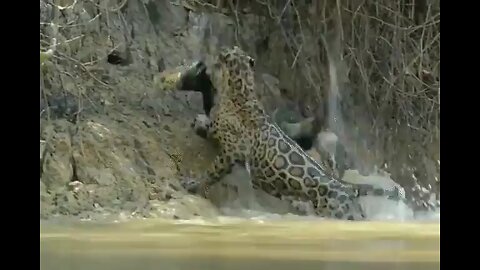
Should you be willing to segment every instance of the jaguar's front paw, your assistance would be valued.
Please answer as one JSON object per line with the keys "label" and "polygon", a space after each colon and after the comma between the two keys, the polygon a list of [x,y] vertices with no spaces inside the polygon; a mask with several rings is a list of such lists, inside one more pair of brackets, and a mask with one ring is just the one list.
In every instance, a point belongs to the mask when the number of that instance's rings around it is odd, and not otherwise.
{"label": "jaguar's front paw", "polygon": [[208,130],[211,123],[211,120],[204,114],[198,114],[191,125],[194,130],[196,134],[203,138],[206,138],[207,136]]}
{"label": "jaguar's front paw", "polygon": [[186,177],[182,179],[181,178],[180,183],[184,189],[185,189],[190,193],[196,193],[200,185],[200,183],[199,181],[189,177]]}
{"label": "jaguar's front paw", "polygon": [[189,193],[206,197],[207,191],[207,189],[203,183],[199,181],[199,180],[188,177],[184,177],[184,178],[180,180],[180,183],[184,189],[186,189]]}

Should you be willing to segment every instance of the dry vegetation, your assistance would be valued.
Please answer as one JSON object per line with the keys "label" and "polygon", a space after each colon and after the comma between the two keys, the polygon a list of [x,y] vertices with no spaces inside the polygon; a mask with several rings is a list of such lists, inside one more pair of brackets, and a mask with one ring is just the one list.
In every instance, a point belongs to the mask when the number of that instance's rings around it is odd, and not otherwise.
{"label": "dry vegetation", "polygon": [[[394,178],[404,186],[416,189],[412,194],[422,198],[421,186],[439,193],[440,88],[439,83],[440,55],[440,20],[439,1],[418,0],[404,1],[374,0],[376,1],[318,1],[316,6],[310,6],[291,0],[293,11],[292,20],[298,18],[292,32],[301,34],[293,35],[290,43],[293,51],[299,51],[307,40],[302,37],[302,28],[308,28],[313,37],[323,37],[323,50],[305,51],[302,58],[295,56],[301,69],[307,71],[305,79],[318,92],[335,93],[335,80],[338,87],[341,114],[346,126],[330,125],[330,128],[339,130],[340,134],[351,135],[344,139],[354,149],[353,153],[360,159],[367,158],[371,163],[384,165]],[[320,70],[328,62],[328,69]],[[309,12],[311,16],[298,16]]]}

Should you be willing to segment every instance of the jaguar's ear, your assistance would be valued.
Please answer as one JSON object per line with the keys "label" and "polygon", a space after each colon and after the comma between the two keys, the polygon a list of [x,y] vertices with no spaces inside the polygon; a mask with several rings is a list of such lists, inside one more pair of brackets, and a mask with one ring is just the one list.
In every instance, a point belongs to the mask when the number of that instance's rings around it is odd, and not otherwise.
{"label": "jaguar's ear", "polygon": [[219,60],[223,62],[225,62],[229,60],[232,52],[231,48],[227,46],[223,46],[219,54]]}
{"label": "jaguar's ear", "polygon": [[225,62],[227,59],[227,55],[229,55],[225,52],[221,52],[218,57],[218,58],[221,62]]}
{"label": "jaguar's ear", "polygon": [[204,62],[202,61],[198,61],[195,66],[196,74],[196,76],[198,76],[206,71],[207,68]]}
{"label": "jaguar's ear", "polygon": [[255,67],[255,59],[251,57],[249,57],[249,64],[251,68]]}

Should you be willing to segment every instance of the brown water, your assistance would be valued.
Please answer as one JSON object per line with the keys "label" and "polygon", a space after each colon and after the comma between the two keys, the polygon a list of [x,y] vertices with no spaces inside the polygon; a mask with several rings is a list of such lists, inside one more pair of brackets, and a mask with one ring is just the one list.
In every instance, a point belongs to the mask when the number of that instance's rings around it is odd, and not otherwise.
{"label": "brown water", "polygon": [[274,270],[299,269],[416,269],[420,270],[439,269],[439,245],[440,225],[436,223],[347,222],[316,220],[263,220],[223,218],[214,221],[192,221],[138,220],[121,223],[100,224],[96,223],[72,223],[64,224],[42,223],[40,236],[41,248],[41,269],[48,270],[89,269],[93,270],[150,269],[270,269]]}

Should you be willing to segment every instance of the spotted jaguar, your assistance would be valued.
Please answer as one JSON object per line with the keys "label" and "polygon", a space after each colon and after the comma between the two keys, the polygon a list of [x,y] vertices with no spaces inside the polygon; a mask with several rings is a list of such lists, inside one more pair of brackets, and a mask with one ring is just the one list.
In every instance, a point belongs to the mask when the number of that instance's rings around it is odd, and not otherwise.
{"label": "spotted jaguar", "polygon": [[303,202],[310,204],[318,216],[329,218],[348,220],[363,220],[367,218],[359,201],[359,197],[368,195],[385,196],[392,199],[401,200],[405,198],[398,188],[388,190],[364,184],[354,184],[346,183],[327,173],[325,168],[308,155],[298,144],[286,135],[265,111],[254,90],[254,74],[255,60],[238,47],[234,47],[220,50],[209,72],[215,94],[215,102],[208,118],[204,119],[203,126],[209,139],[217,142],[220,151],[213,162],[204,175],[197,180],[182,181],[183,186],[191,192],[204,195],[208,191],[208,187],[218,182],[231,171],[236,163],[245,165],[249,171],[254,189],[260,189],[273,196],[292,203]]}

